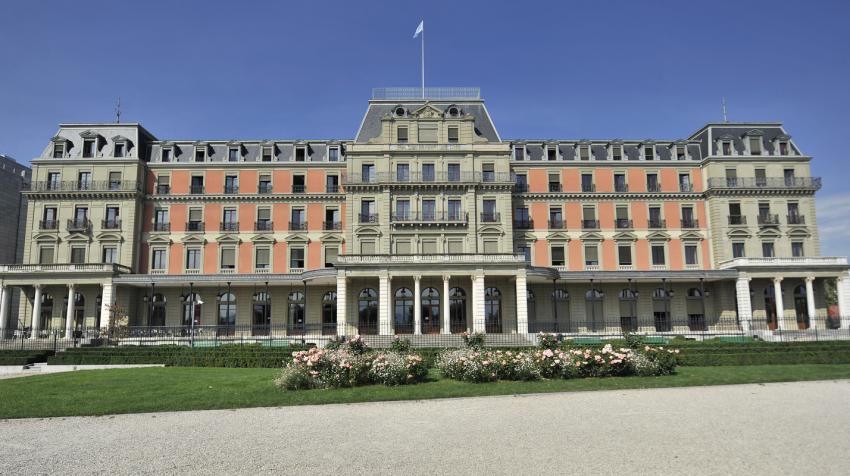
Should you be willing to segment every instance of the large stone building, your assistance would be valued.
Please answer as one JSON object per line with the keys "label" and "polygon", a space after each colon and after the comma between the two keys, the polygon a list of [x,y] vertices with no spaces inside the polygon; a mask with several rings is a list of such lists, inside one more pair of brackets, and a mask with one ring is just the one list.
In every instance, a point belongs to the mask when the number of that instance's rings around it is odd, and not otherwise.
{"label": "large stone building", "polygon": [[[18,321],[38,335],[84,327],[106,327],[118,307],[128,314],[131,328],[216,326],[216,335],[449,334],[469,330],[516,335],[539,331],[598,332],[626,329],[649,332],[748,332],[850,326],[850,280],[846,258],[821,256],[813,199],[821,180],[810,175],[810,160],[779,123],[711,123],[682,139],[505,139],[499,134],[476,88],[432,88],[425,97],[415,89],[376,89],[354,139],[162,140],[137,124],[64,124],[33,163],[33,185],[30,189],[23,265],[0,268],[4,287],[24,290]],[[830,308],[827,288],[837,283],[838,304]]]}
{"label": "large stone building", "polygon": [[[29,186],[31,175],[30,168],[18,163],[13,158],[0,153],[0,215],[3,221],[3,226],[0,226],[0,263],[21,263],[24,247],[27,203],[21,194],[22,190]],[[9,294],[6,298],[7,303],[5,307],[0,308],[0,322],[18,318],[19,311],[18,306],[19,292],[15,289],[9,287]],[[4,297],[0,294],[0,304]],[[4,335],[0,331],[0,336]]]}

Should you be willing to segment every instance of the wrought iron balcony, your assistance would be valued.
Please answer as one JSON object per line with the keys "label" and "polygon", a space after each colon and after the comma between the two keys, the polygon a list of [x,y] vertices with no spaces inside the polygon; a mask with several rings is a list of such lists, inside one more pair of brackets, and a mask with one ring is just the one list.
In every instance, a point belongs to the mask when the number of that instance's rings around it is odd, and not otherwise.
{"label": "wrought iron balcony", "polygon": [[260,220],[255,222],[255,231],[272,231],[273,229],[273,222],[269,220]]}
{"label": "wrought iron balcony", "polygon": [[205,230],[205,226],[204,222],[195,221],[191,221],[186,224],[186,231],[191,232],[204,232]]}
{"label": "wrought iron balcony", "polygon": [[746,225],[747,223],[747,217],[742,215],[729,215],[728,217],[728,221],[729,225]]}
{"label": "wrought iron balcony", "polygon": [[615,218],[615,227],[618,229],[632,229],[633,227],[633,221],[630,219],[617,218],[616,220]]}
{"label": "wrought iron balcony", "polygon": [[554,193],[558,193],[562,192],[562,185],[559,183],[549,182],[548,187],[549,192]]}
{"label": "wrought iron balcony", "polygon": [[268,194],[272,193],[272,183],[268,182],[259,182],[258,187],[258,194]]}
{"label": "wrought iron balcony", "polygon": [[359,174],[355,173],[343,178],[343,183],[353,185],[388,183],[390,184],[401,183],[434,183],[438,184],[445,183],[494,182],[516,182],[510,173],[498,173],[493,171],[475,172],[442,172],[436,171],[432,174],[428,173],[423,174],[416,170],[401,174],[394,172],[374,172],[367,174]]}
{"label": "wrought iron balcony", "polygon": [[171,223],[155,222],[153,225],[153,231],[160,232],[169,232],[171,228]]}
{"label": "wrought iron balcony", "polygon": [[787,223],[790,225],[805,225],[805,217],[804,215],[796,214],[790,214],[792,215],[787,215]]}
{"label": "wrought iron balcony", "polygon": [[293,184],[292,187],[292,192],[295,193],[305,193],[307,187],[303,184]]}
{"label": "wrought iron balcony", "polygon": [[44,192],[67,192],[72,191],[95,192],[120,191],[131,191],[138,190],[138,183],[134,181],[115,180],[89,181],[91,180],[61,181],[35,181],[28,185],[24,185],[23,190],[27,191]]}
{"label": "wrought iron balcony", "polygon": [[661,187],[660,183],[649,183],[648,181],[647,186],[647,190],[648,192],[657,193],[661,192]]}
{"label": "wrought iron balcony", "polygon": [[339,221],[324,221],[323,224],[323,230],[341,230],[342,228],[342,223]]}
{"label": "wrought iron balcony", "polygon": [[42,220],[40,221],[39,222],[39,229],[42,230],[58,230],[58,221],[54,220]]}
{"label": "wrought iron balcony", "polygon": [[817,190],[821,188],[822,182],[820,177],[738,177],[734,178],[717,177],[708,179],[708,189],[747,189],[770,188],[781,188],[808,189]]}
{"label": "wrought iron balcony", "polygon": [[109,230],[117,230],[121,228],[121,220],[119,219],[110,219],[106,220],[102,220],[102,229]]}
{"label": "wrought iron balcony", "polygon": [[515,229],[532,229],[534,228],[534,224],[532,219],[528,218],[526,219],[522,219],[514,220],[514,221],[513,225]]}
{"label": "wrought iron balcony", "polygon": [[289,224],[289,230],[294,231],[300,231],[307,230],[307,221],[290,221]]}
{"label": "wrought iron balcony", "polygon": [[412,223],[466,223],[468,220],[468,214],[459,212],[423,212],[415,213],[410,212],[406,213],[395,213],[391,215],[391,221],[401,223],[407,222]]}
{"label": "wrought iron balcony", "polygon": [[625,193],[629,191],[629,188],[627,184],[619,183],[620,184],[616,183],[614,185],[614,191],[618,193]]}
{"label": "wrought iron balcony", "polygon": [[220,231],[225,232],[232,232],[239,231],[239,222],[229,222],[225,221],[220,223]]}
{"label": "wrought iron balcony", "polygon": [[584,192],[595,192],[596,190],[595,184],[591,184],[583,183],[581,185],[581,191]]}
{"label": "wrought iron balcony", "polygon": [[86,232],[90,230],[91,223],[88,219],[82,218],[84,219],[71,219],[67,220],[67,230],[70,232]]}
{"label": "wrought iron balcony", "polygon": [[589,230],[595,229],[599,229],[600,227],[599,220],[593,219],[583,219],[582,222],[582,229]]}
{"label": "wrought iron balcony", "polygon": [[190,193],[193,194],[203,194],[204,192],[204,186],[202,185],[191,185],[190,188]]}
{"label": "wrought iron balcony", "polygon": [[225,185],[224,189],[224,193],[227,194],[238,194],[239,192],[239,186],[237,185]]}
{"label": "wrought iron balcony", "polygon": [[680,183],[679,186],[680,192],[692,192],[694,191],[694,187],[693,183],[689,182],[684,182],[686,183]]}
{"label": "wrought iron balcony", "polygon": [[686,229],[694,229],[699,227],[698,220],[694,218],[684,218],[680,220],[680,224],[681,228]]}
{"label": "wrought iron balcony", "polygon": [[515,193],[526,193],[529,191],[529,187],[527,183],[516,183],[514,189]]}
{"label": "wrought iron balcony", "polygon": [[566,228],[565,225],[565,221],[562,219],[549,219],[548,222],[548,228],[551,229],[557,229],[562,230]]}
{"label": "wrought iron balcony", "polygon": [[170,193],[170,185],[162,184],[160,184],[156,186],[156,194],[161,195],[169,195]]}
{"label": "wrought iron balcony", "polygon": [[778,214],[759,214],[757,218],[758,225],[763,226],[776,226],[780,223]]}
{"label": "wrought iron balcony", "polygon": [[490,212],[492,213],[484,212],[480,216],[481,222],[488,223],[495,223],[501,221],[500,213],[496,212]]}
{"label": "wrought iron balcony", "polygon": [[662,219],[650,219],[648,222],[648,228],[651,229],[662,229],[666,228],[666,220]]}
{"label": "wrought iron balcony", "polygon": [[340,186],[335,184],[326,184],[326,193],[339,193],[340,191]]}
{"label": "wrought iron balcony", "polygon": [[359,223],[377,223],[379,220],[379,215],[377,214],[366,214],[360,213],[358,219]]}

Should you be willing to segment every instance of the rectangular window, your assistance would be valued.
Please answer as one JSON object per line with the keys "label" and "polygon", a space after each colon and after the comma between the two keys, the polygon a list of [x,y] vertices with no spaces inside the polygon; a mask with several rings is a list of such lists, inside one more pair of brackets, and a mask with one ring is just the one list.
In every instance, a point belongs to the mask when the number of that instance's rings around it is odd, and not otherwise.
{"label": "rectangular window", "polygon": [[307,152],[307,148],[304,146],[300,146],[295,148],[295,161],[298,162],[302,162],[306,161]]}
{"label": "rectangular window", "polygon": [[762,149],[761,137],[751,137],[749,139],[750,151],[751,155],[761,155]]}
{"label": "rectangular window", "polygon": [[405,126],[401,126],[397,128],[397,139],[398,143],[407,143],[408,141],[408,128]]}
{"label": "rectangular window", "polygon": [[779,153],[784,156],[789,154],[789,150],[788,143],[786,142],[780,142],[779,145]]}
{"label": "rectangular window", "polygon": [[623,173],[615,173],[614,176],[614,186],[615,192],[619,192],[621,193],[628,192],[628,189],[626,181],[626,175]]}
{"label": "rectangular window", "polygon": [[427,182],[433,182],[435,179],[435,166],[432,162],[431,164],[422,164],[422,181]]}
{"label": "rectangular window", "polygon": [[409,200],[405,199],[400,199],[396,201],[396,210],[395,214],[397,220],[406,220],[410,219],[410,204]]}
{"label": "rectangular window", "polygon": [[41,247],[39,250],[39,264],[54,264],[54,247]]}
{"label": "rectangular window", "polygon": [[418,134],[419,132],[418,141],[421,143],[436,143],[438,140],[438,124],[434,123],[420,123],[418,126]]}
{"label": "rectangular window", "polygon": [[229,148],[228,153],[228,161],[231,162],[238,162],[240,158],[240,151],[238,147],[232,147],[234,148]]}
{"label": "rectangular window", "polygon": [[483,210],[482,217],[482,221],[487,222],[497,222],[499,217],[496,211],[496,200],[488,199],[482,200]]}
{"label": "rectangular window", "polygon": [[791,245],[792,256],[795,257],[803,257],[804,255],[804,249],[803,242],[792,242]]}
{"label": "rectangular window", "polygon": [[117,263],[118,258],[117,253],[117,247],[108,246],[103,248],[102,253],[102,263],[110,264]]}
{"label": "rectangular window", "polygon": [[372,240],[365,240],[361,242],[361,254],[368,255],[372,255],[376,254],[376,242]]}
{"label": "rectangular window", "polygon": [[220,269],[225,270],[235,269],[236,257],[236,249],[232,247],[226,247],[221,249],[220,253],[221,265]]}
{"label": "rectangular window", "polygon": [[261,161],[264,162],[272,162],[273,158],[273,149],[275,149],[271,146],[266,146],[262,148]]}
{"label": "rectangular window", "polygon": [[661,207],[657,206],[651,206],[648,208],[649,214],[648,218],[649,224],[649,228],[662,228],[664,224],[663,224],[661,216]]}
{"label": "rectangular window", "polygon": [[153,250],[152,255],[152,263],[151,268],[155,270],[166,270],[166,262],[167,254],[165,249],[159,248]]}
{"label": "rectangular window", "polygon": [[78,190],[90,190],[92,183],[92,176],[91,172],[79,172],[78,177]]}
{"label": "rectangular window", "polygon": [[622,160],[622,147],[620,146],[612,146],[611,149],[612,155],[612,159],[616,161],[618,161]]}
{"label": "rectangular window", "polygon": [[589,244],[584,246],[585,264],[587,266],[599,266],[598,249],[597,245],[593,244]]}
{"label": "rectangular window", "polygon": [[204,176],[192,176],[191,179],[190,192],[193,194],[200,194],[204,193]]}
{"label": "rectangular window", "polygon": [[269,269],[270,265],[270,249],[267,247],[259,247],[255,249],[255,269]]}
{"label": "rectangular window", "polygon": [[745,243],[741,242],[732,242],[732,258],[738,258],[745,257]]}
{"label": "rectangular window", "polygon": [[726,141],[722,142],[722,155],[727,156],[731,156],[732,154],[732,143],[729,141]]}
{"label": "rectangular window", "polygon": [[163,148],[161,152],[161,162],[171,162],[172,160],[173,153],[173,149],[169,148]]}
{"label": "rectangular window", "polygon": [[483,243],[484,253],[491,254],[498,253],[498,240],[484,240]]}
{"label": "rectangular window", "polygon": [[549,220],[548,227],[551,229],[560,229],[564,228],[563,213],[561,207],[550,207],[549,212]]}
{"label": "rectangular window", "polygon": [[396,253],[404,255],[411,254],[411,244],[409,240],[397,240],[396,243]]}
{"label": "rectangular window", "polygon": [[119,158],[125,157],[124,156],[124,147],[125,147],[124,143],[116,143],[114,146],[114,157]]}
{"label": "rectangular window", "polygon": [[773,242],[763,242],[762,245],[762,255],[767,258],[770,257],[774,257],[775,255],[774,244]]}
{"label": "rectangular window", "polygon": [[186,252],[186,261],[185,268],[188,270],[197,270],[201,269],[201,249],[197,248],[189,248]]}
{"label": "rectangular window", "polygon": [[330,246],[325,248],[325,260],[324,267],[329,268],[334,267],[337,261],[338,253],[338,248]]}
{"label": "rectangular window", "polygon": [[239,185],[238,176],[232,175],[227,175],[225,179],[224,189],[225,193],[230,194],[238,193],[239,189]]}
{"label": "rectangular window", "polygon": [[560,174],[556,173],[550,173],[548,176],[548,188],[549,192],[561,192]]}
{"label": "rectangular window", "polygon": [[454,126],[449,126],[447,132],[448,130],[448,142],[451,143],[457,143],[459,140],[459,131],[458,127]]}
{"label": "rectangular window", "polygon": [[463,240],[447,240],[447,252],[450,254],[458,254],[463,253]]}
{"label": "rectangular window", "polygon": [[437,253],[437,244],[436,240],[432,240],[428,239],[422,241],[422,254],[432,255]]}
{"label": "rectangular window", "polygon": [[525,147],[523,146],[515,146],[514,149],[514,159],[518,161],[523,161],[525,158]]}
{"label": "rectangular window", "polygon": [[368,183],[374,181],[375,177],[375,164],[362,164],[361,169],[361,180]]}
{"label": "rectangular window", "polygon": [[677,160],[685,160],[686,158],[686,150],[684,146],[676,146],[676,156]]}
{"label": "rectangular window", "polygon": [[552,266],[566,266],[565,250],[563,245],[556,245],[551,247],[551,262]]}
{"label": "rectangular window", "polygon": [[196,162],[204,162],[206,159],[206,149],[203,147],[199,147],[195,149],[194,160]]}
{"label": "rectangular window", "polygon": [[189,216],[188,231],[202,231],[202,215],[203,210],[200,208],[191,208],[189,211]]}
{"label": "rectangular window", "polygon": [[292,189],[293,193],[303,193],[306,191],[305,176],[303,175],[293,175],[292,179]]}
{"label": "rectangular window", "polygon": [[447,202],[447,216],[448,220],[460,220],[462,216],[461,213],[461,200],[457,199],[449,199]]}
{"label": "rectangular window", "polygon": [[495,169],[494,164],[482,164],[482,182],[495,182]]}
{"label": "rectangular window", "polygon": [[47,190],[59,190],[60,186],[60,172],[49,172],[48,175],[47,186]]}
{"label": "rectangular window", "polygon": [[580,146],[579,149],[579,156],[580,160],[585,161],[590,160],[590,147],[588,146]]}
{"label": "rectangular window", "polygon": [[651,247],[652,260],[652,264],[656,266],[662,266],[666,264],[665,247],[663,244],[653,244]]}
{"label": "rectangular window", "polygon": [[447,164],[447,177],[448,181],[453,182],[460,181],[460,164]]}
{"label": "rectangular window", "polygon": [[531,247],[526,245],[521,245],[517,246],[517,252],[518,254],[522,254],[524,258],[527,263],[531,263]]}
{"label": "rectangular window", "polygon": [[557,160],[557,146],[552,145],[554,146],[547,146],[547,160],[549,161],[553,161]]}
{"label": "rectangular window", "polygon": [[689,173],[679,173],[679,179],[680,191],[685,192],[689,192],[693,191],[693,187],[691,182],[691,178]]}
{"label": "rectangular window", "polygon": [[85,251],[86,251],[85,247],[72,247],[71,250],[70,262],[74,264],[81,264],[85,263]]}
{"label": "rectangular window", "polygon": [[764,168],[756,168],[754,172],[755,172],[755,181],[757,186],[767,186],[766,171]]}
{"label": "rectangular window", "polygon": [[631,245],[618,245],[618,262],[620,266],[632,266],[632,260]]}
{"label": "rectangular window", "polygon": [[65,153],[65,144],[63,143],[54,143],[53,148],[53,153],[52,157],[55,158],[63,158]]}
{"label": "rectangular window", "polygon": [[648,192],[660,192],[660,187],[657,173],[647,173],[646,177],[647,189]]}
{"label": "rectangular window", "polygon": [[582,173],[581,176],[581,182],[582,192],[595,192],[595,186],[593,182],[593,173]]}
{"label": "rectangular window", "polygon": [[258,192],[262,194],[272,193],[272,180],[270,174],[263,174],[259,175],[258,188]]}
{"label": "rectangular window", "polygon": [[121,188],[122,180],[122,176],[121,172],[112,171],[114,172],[109,172],[108,186],[109,190],[118,190]]}
{"label": "rectangular window", "polygon": [[396,164],[396,180],[400,182],[406,182],[410,180],[409,173],[409,164]]}
{"label": "rectangular window", "polygon": [[83,158],[93,158],[95,151],[95,143],[96,143],[95,139],[85,139],[83,145],[83,149],[82,154]]}
{"label": "rectangular window", "polygon": [[426,221],[432,221],[436,219],[436,203],[434,199],[423,199],[422,202],[422,219]]}
{"label": "rectangular window", "polygon": [[685,265],[698,265],[698,247],[695,245],[685,245],[684,249],[685,251]]}
{"label": "rectangular window", "polygon": [[644,156],[645,160],[654,160],[655,158],[655,150],[653,146],[648,146],[644,147]]}
{"label": "rectangular window", "polygon": [[329,147],[328,150],[328,161],[331,162],[338,162],[339,160],[339,147]]}
{"label": "rectangular window", "polygon": [[681,211],[682,217],[682,221],[681,226],[684,228],[696,228],[696,221],[694,217],[693,210],[692,206],[682,206]]}

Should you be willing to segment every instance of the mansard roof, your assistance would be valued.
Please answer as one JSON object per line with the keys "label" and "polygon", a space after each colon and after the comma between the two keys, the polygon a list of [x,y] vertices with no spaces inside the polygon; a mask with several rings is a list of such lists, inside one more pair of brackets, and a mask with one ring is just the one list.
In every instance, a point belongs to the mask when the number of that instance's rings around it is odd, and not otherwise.
{"label": "mansard roof", "polygon": [[461,117],[470,116],[474,118],[475,129],[477,134],[491,142],[500,142],[501,139],[483,101],[479,100],[471,101],[454,101],[448,100],[433,101],[427,100],[405,100],[401,101],[371,100],[367,109],[356,136],[355,143],[365,143],[372,139],[380,136],[382,131],[381,119],[391,115],[395,108],[402,107],[411,113],[429,105],[439,111],[447,111],[450,106],[458,107],[462,112]]}

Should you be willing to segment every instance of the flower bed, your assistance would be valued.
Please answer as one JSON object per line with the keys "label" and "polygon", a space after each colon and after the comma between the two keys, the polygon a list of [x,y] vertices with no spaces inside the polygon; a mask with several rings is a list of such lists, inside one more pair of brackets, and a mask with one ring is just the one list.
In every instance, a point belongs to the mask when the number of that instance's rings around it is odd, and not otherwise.
{"label": "flower bed", "polygon": [[536,380],[546,378],[572,378],[638,375],[644,376],[669,374],[675,371],[677,350],[658,348],[647,346],[636,350],[626,347],[615,349],[609,344],[600,349],[571,349],[567,350],[546,348],[534,351],[515,351],[505,350],[485,351],[471,348],[445,351],[437,358],[437,366],[446,377],[467,382],[486,382],[500,380]]}
{"label": "flower bed", "polygon": [[421,356],[399,351],[376,352],[369,349],[358,335],[349,341],[329,349],[312,348],[306,351],[292,352],[292,359],[284,368],[275,382],[278,387],[290,390],[313,388],[328,388],[351,387],[370,384],[398,385],[411,384],[423,381],[427,375],[428,370]]}

